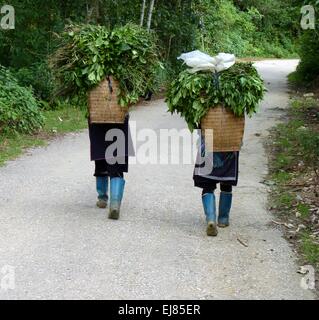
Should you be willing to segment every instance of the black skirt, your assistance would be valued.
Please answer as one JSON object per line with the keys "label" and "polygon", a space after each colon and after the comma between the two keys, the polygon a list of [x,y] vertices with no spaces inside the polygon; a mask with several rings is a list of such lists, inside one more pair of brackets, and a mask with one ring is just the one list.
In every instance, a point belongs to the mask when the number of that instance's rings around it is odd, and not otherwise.
{"label": "black skirt", "polygon": [[128,157],[134,155],[133,143],[129,129],[129,117],[128,114],[123,124],[89,124],[90,150],[91,161],[95,161],[99,163],[99,171],[105,171],[105,175],[109,175],[128,172]]}
{"label": "black skirt", "polygon": [[239,152],[215,152],[213,153],[209,153],[200,159],[198,156],[193,175],[194,185],[197,187],[204,189],[215,188],[216,184],[220,183],[224,185],[235,186],[238,184],[239,158]]}

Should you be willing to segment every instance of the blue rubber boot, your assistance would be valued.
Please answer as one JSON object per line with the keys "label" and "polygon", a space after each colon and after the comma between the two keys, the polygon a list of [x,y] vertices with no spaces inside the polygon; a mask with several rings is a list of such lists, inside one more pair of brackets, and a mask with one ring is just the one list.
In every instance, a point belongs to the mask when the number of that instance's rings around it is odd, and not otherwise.
{"label": "blue rubber boot", "polygon": [[232,203],[232,193],[225,192],[221,192],[220,194],[219,209],[218,226],[224,228],[228,226],[229,226],[229,216]]}
{"label": "blue rubber boot", "polygon": [[202,201],[206,217],[207,225],[207,235],[210,236],[217,236],[218,233],[216,221],[216,202],[214,193],[207,193],[202,196]]}
{"label": "blue rubber boot", "polygon": [[108,177],[96,177],[96,188],[98,195],[98,200],[96,204],[98,208],[105,208],[107,207],[108,195]]}
{"label": "blue rubber boot", "polygon": [[119,177],[114,177],[116,178],[111,178],[110,183],[110,204],[109,219],[115,219],[115,220],[119,219],[119,218],[121,203],[123,197],[124,191],[125,181],[124,179]]}

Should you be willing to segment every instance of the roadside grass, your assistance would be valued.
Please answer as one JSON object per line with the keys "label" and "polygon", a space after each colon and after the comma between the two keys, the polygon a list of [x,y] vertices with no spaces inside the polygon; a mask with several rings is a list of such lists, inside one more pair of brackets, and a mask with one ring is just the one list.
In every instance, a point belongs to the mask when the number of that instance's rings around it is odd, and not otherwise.
{"label": "roadside grass", "polygon": [[274,182],[270,196],[270,207],[277,217],[285,226],[285,233],[289,241],[293,243],[300,255],[301,263],[313,265],[318,275],[319,269],[319,154],[319,100],[315,97],[308,98],[302,97],[296,97],[291,102],[291,106],[287,113],[286,121],[276,126],[271,133],[271,143],[268,144],[270,156],[270,175],[269,179]]}
{"label": "roadside grass", "polygon": [[28,148],[45,146],[49,140],[59,135],[68,133],[69,132],[75,132],[83,129],[87,127],[87,121],[85,117],[85,110],[68,105],[62,105],[59,109],[55,110],[45,111],[43,113],[45,120],[43,128],[38,133],[29,135],[25,134],[11,133],[13,134],[0,135],[0,166],[2,166],[9,160],[15,159],[23,153]]}
{"label": "roadside grass", "polygon": [[62,108],[58,110],[50,111],[45,111],[44,115],[45,117],[45,123],[42,132],[52,135],[61,134],[77,131],[81,130],[87,127],[87,120],[85,117],[85,111],[79,108],[71,107],[66,105]]}
{"label": "roadside grass", "polygon": [[302,236],[302,240],[301,247],[306,257],[308,262],[314,265],[319,262],[319,247],[318,243],[314,242],[314,240],[310,233],[309,232],[305,232]]}
{"label": "roadside grass", "polygon": [[31,136],[19,134],[11,134],[13,135],[0,136],[0,166],[4,165],[8,160],[17,158],[19,155],[23,153],[26,148],[37,147],[45,145],[45,140],[41,139]]}
{"label": "roadside grass", "polygon": [[308,90],[317,94],[319,93],[319,77],[317,77],[317,79],[310,81],[312,80],[308,79],[303,75],[296,71],[289,74],[288,79],[291,87],[292,87],[298,90],[300,88],[302,88],[302,90]]}

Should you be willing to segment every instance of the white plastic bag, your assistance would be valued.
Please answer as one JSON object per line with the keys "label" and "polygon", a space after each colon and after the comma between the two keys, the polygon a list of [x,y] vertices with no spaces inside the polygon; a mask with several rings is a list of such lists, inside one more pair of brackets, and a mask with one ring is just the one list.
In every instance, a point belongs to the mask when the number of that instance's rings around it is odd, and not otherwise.
{"label": "white plastic bag", "polygon": [[191,68],[189,71],[193,73],[200,71],[204,71],[219,72],[226,70],[235,64],[235,55],[231,54],[223,53],[219,53],[216,57],[212,57],[198,50],[196,50],[191,52],[182,54],[178,59],[183,60],[185,64]]}

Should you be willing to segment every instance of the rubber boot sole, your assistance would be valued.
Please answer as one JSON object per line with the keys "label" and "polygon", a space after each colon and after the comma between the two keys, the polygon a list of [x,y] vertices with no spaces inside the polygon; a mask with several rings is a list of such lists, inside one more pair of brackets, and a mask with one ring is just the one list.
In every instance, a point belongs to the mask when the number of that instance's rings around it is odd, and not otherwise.
{"label": "rubber boot sole", "polygon": [[109,213],[108,218],[114,220],[118,220],[119,218],[120,213],[118,209],[110,209]]}
{"label": "rubber boot sole", "polygon": [[105,209],[107,206],[107,202],[103,200],[98,200],[96,204],[97,207],[103,209]]}
{"label": "rubber boot sole", "polygon": [[220,223],[218,223],[218,227],[223,228],[225,228],[229,226],[229,222],[228,224]]}
{"label": "rubber boot sole", "polygon": [[207,236],[217,236],[218,232],[217,226],[216,223],[212,222],[208,222],[207,227]]}

